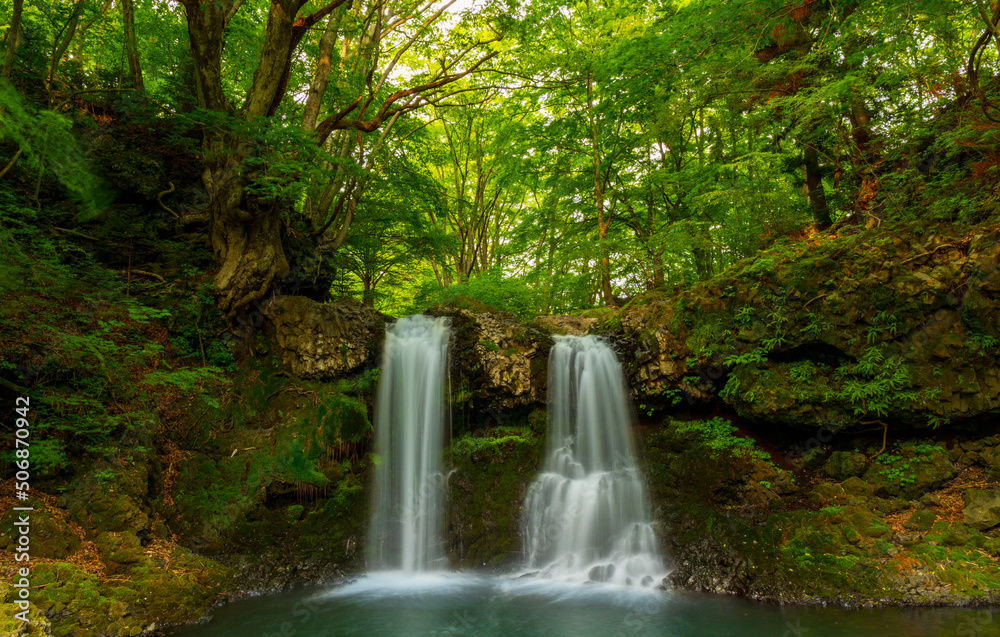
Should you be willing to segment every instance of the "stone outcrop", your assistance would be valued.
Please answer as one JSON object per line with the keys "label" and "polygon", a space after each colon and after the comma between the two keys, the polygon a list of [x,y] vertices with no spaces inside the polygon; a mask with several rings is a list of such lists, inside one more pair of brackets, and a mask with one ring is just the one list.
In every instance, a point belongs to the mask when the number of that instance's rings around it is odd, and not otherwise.
{"label": "stone outcrop", "polygon": [[964,495],[966,506],[963,513],[965,523],[977,530],[982,531],[1000,525],[1000,490],[968,489]]}
{"label": "stone outcrop", "polygon": [[279,296],[270,301],[265,309],[268,320],[268,329],[280,363],[293,373],[306,378],[332,378],[355,372],[367,365],[376,365],[388,317],[347,298],[333,303],[320,303],[301,296]]}
{"label": "stone outcrop", "polygon": [[949,420],[1000,413],[1000,230],[982,227],[962,236],[919,237],[902,231],[891,237],[883,231],[864,231],[775,247],[710,279],[668,296],[656,292],[639,296],[614,315],[598,322],[590,331],[607,334],[621,343],[633,390],[647,403],[682,393],[688,404],[723,401],[747,418],[796,426],[843,425],[863,420],[891,420],[917,426],[937,426]]}
{"label": "stone outcrop", "polygon": [[451,318],[453,331],[452,356],[452,396],[455,403],[470,402],[475,410],[482,412],[505,412],[544,403],[547,377],[547,360],[552,341],[548,332],[515,319],[496,314],[444,306],[431,308],[428,313]]}
{"label": "stone outcrop", "polygon": [[[453,338],[451,346],[452,368],[452,399],[457,404],[467,404],[482,412],[505,412],[544,403],[548,351],[552,343],[550,331],[560,333],[581,332],[594,319],[574,319],[552,326],[544,321],[529,325],[498,312],[480,312],[453,306],[437,306],[427,312],[436,316],[447,316],[452,320]],[[305,378],[330,379],[354,373],[364,368],[377,366],[387,324],[394,320],[348,299],[330,303],[319,303],[303,297],[286,296],[273,299],[267,307],[268,331],[280,364],[292,373]]]}

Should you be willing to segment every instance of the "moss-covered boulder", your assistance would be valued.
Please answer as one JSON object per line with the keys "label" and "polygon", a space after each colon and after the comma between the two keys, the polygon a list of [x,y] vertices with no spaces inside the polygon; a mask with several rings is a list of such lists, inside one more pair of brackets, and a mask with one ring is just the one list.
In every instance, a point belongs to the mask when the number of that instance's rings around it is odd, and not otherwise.
{"label": "moss-covered boulder", "polygon": [[858,477],[852,476],[842,482],[841,487],[847,495],[864,498],[871,497],[874,493],[874,487],[865,482]]}
{"label": "moss-covered boulder", "polygon": [[30,524],[31,554],[36,557],[54,559],[65,559],[80,549],[80,541],[76,533],[69,525],[67,512],[51,503],[52,499],[47,503],[37,500],[27,502],[34,510],[29,513],[25,513],[9,510],[0,517],[0,549],[13,552],[17,544],[18,528],[15,524],[21,516],[28,515]]}
{"label": "moss-covered boulder", "polygon": [[852,477],[859,477],[863,475],[870,464],[869,459],[863,454],[855,452],[839,451],[834,451],[830,456],[824,466],[824,470],[828,476],[838,481],[844,481]]}
{"label": "moss-covered boulder", "polygon": [[958,471],[950,461],[948,452],[942,446],[922,443],[907,443],[877,456],[871,466],[864,474],[864,480],[873,486],[877,494],[883,496],[897,496],[910,500],[916,499],[925,492],[943,487],[946,483],[957,475]]}
{"label": "moss-covered boulder", "polygon": [[926,531],[930,530],[931,526],[937,521],[938,515],[935,511],[926,509],[914,511],[903,525],[905,528],[920,531]]}
{"label": "moss-covered boulder", "polygon": [[200,619],[219,596],[232,588],[231,571],[212,561],[194,555],[180,548],[165,546],[147,556],[145,552],[127,576],[107,580],[74,564],[66,563],[45,563],[36,565],[32,573],[33,601],[52,624],[51,634],[56,637],[134,637],[153,627],[167,623],[188,622]]}
{"label": "moss-covered boulder", "polygon": [[969,489],[964,492],[965,508],[963,512],[964,522],[971,527],[981,531],[1000,525],[1000,489],[985,490],[981,489]]}
{"label": "moss-covered boulder", "polygon": [[73,518],[92,538],[106,531],[142,533],[150,529],[151,513],[148,503],[150,476],[155,459],[150,451],[136,451],[123,458],[95,463],[75,481],[74,488],[66,493],[67,508]]}
{"label": "moss-covered boulder", "polygon": [[133,532],[126,531],[121,533],[111,532],[104,532],[96,538],[95,543],[108,574],[116,574],[128,570],[143,561],[144,553],[142,546],[137,536]]}
{"label": "moss-covered boulder", "polygon": [[[52,635],[50,622],[37,605],[29,600],[26,608],[21,604],[16,603],[20,598],[12,582],[5,578],[0,579],[0,634],[9,637],[40,637]],[[27,615],[20,616],[27,618],[27,623],[17,616],[27,610]]]}

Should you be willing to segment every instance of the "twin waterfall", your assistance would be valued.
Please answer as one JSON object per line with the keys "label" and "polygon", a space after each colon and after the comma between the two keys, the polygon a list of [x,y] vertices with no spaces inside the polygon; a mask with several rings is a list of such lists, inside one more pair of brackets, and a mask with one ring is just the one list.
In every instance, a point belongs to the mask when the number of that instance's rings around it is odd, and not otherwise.
{"label": "twin waterfall", "polygon": [[375,503],[368,538],[368,564],[371,569],[416,572],[445,568],[440,529],[443,507],[442,472],[442,451],[446,436],[448,346],[450,335],[450,319],[417,315],[404,318],[387,327],[375,413],[376,450],[379,460],[376,472]]}
{"label": "twin waterfall", "polygon": [[647,494],[632,453],[631,438],[632,412],[620,365],[613,351],[595,336],[578,337],[556,337],[549,364],[549,424],[546,461],[543,471],[529,489],[525,502],[524,535],[528,569],[540,569],[539,576],[567,581],[596,581],[627,585],[648,586],[662,578],[664,571],[651,521]]}
{"label": "twin waterfall", "polygon": [[[644,485],[635,463],[630,442],[632,415],[620,366],[613,351],[597,337],[558,337],[550,355],[548,452],[543,472],[529,488],[524,508],[524,532],[527,566],[536,576],[561,581],[596,581],[622,585],[648,586],[663,576]],[[375,415],[377,466],[374,511],[368,539],[368,564],[371,569],[418,572],[445,568],[441,528],[443,506],[442,451],[446,436],[448,344],[451,330],[448,319],[417,315],[401,319],[387,329]]]}

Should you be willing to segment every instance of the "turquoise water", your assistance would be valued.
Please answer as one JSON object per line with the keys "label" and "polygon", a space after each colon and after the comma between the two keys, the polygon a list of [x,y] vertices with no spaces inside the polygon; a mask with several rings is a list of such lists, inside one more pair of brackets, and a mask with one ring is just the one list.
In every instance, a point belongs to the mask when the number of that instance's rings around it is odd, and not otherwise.
{"label": "turquoise water", "polygon": [[1000,610],[942,608],[891,608],[852,610],[830,607],[760,604],[728,596],[634,590],[501,577],[483,577],[458,574],[424,575],[373,574],[343,586],[304,590],[247,599],[217,609],[209,623],[175,629],[170,635],[178,637],[447,637],[653,637],[767,636],[772,637],[917,637],[932,636],[983,637],[1000,635]]}

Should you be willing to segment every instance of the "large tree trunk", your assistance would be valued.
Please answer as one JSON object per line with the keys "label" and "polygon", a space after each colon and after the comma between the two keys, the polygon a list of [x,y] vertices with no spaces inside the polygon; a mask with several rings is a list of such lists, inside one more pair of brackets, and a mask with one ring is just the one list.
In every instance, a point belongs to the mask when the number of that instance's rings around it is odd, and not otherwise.
{"label": "large tree trunk", "polygon": [[[289,267],[281,245],[279,202],[262,200],[245,192],[254,177],[245,164],[251,154],[252,142],[249,136],[224,125],[205,133],[203,148],[206,168],[202,178],[211,199],[209,235],[220,266],[215,278],[221,308],[230,317],[265,295],[274,279],[285,275]],[[223,90],[221,74],[225,28],[244,0],[180,0],[186,15],[199,107],[252,123],[275,114],[287,90],[293,57],[301,39],[316,25],[349,0],[331,0],[307,15],[298,15],[308,0],[271,0],[259,58],[250,87],[238,109],[232,105]],[[333,130],[373,131],[393,122],[402,113],[422,105],[419,96],[468,76],[498,53],[494,52],[484,56],[470,68],[459,73],[439,72],[432,81],[392,93],[370,120],[346,120],[364,99],[363,94],[316,126],[316,141],[323,145]],[[355,201],[347,200],[337,239],[342,241],[353,216]],[[321,60],[315,90],[314,107],[326,80]],[[377,92],[370,84],[369,105]],[[441,15],[443,8],[432,16],[432,20]]]}
{"label": "large tree trunk", "polygon": [[212,200],[209,224],[209,235],[219,266],[213,282],[219,293],[219,305],[230,317],[243,308],[264,296],[274,279],[284,277],[290,269],[280,240],[279,206],[274,202],[261,202],[246,195],[242,179],[238,172],[244,157],[231,157],[222,165],[206,169],[203,178]]}
{"label": "large tree trunk", "polygon": [[140,91],[144,91],[142,73],[135,33],[134,12],[133,4],[132,0],[121,0],[121,6],[124,34],[125,45],[133,87]]}
{"label": "large tree trunk", "polygon": [[[250,140],[238,134],[218,130],[206,133],[203,149],[207,166],[203,174],[203,181],[210,198],[209,235],[219,266],[213,281],[219,295],[219,306],[230,317],[264,296],[276,277],[283,277],[289,269],[281,242],[278,202],[261,200],[246,195],[245,187],[253,177],[242,166],[251,153]],[[221,66],[223,35],[231,7],[221,2],[198,0],[185,0],[190,45],[195,64],[199,105],[216,112],[235,114],[222,89]],[[285,62],[280,52],[289,50],[292,23],[298,4],[286,1],[272,3],[268,21],[266,42],[252,87],[238,116],[249,120],[266,114]]]}

